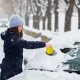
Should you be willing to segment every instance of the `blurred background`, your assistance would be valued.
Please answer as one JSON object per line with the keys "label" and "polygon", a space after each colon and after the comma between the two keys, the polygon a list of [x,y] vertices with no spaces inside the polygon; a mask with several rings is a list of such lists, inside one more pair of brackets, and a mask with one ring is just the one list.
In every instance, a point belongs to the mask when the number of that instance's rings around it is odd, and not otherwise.
{"label": "blurred background", "polygon": [[11,15],[16,14],[17,14],[24,18],[26,26],[32,28],[42,31],[43,30],[49,30],[53,32],[53,33],[56,32],[60,33],[60,34],[65,32],[68,31],[80,29],[80,16],[79,18],[80,14],[80,0],[0,0],[0,18],[5,18],[9,19]]}

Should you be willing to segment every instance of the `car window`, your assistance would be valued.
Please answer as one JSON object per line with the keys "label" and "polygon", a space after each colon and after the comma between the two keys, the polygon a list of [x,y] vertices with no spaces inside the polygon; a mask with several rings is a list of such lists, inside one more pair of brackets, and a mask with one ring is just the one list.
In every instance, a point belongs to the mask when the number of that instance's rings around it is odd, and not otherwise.
{"label": "car window", "polygon": [[73,45],[78,47],[75,47],[77,48],[72,49],[68,52],[66,53],[68,54],[73,57],[75,58],[68,60],[62,64],[64,64],[64,66],[68,65],[70,67],[66,70],[71,71],[80,71],[80,42],[77,42]]}
{"label": "car window", "polygon": [[76,57],[80,57],[80,42],[75,42],[74,46],[77,46],[75,48],[71,48],[69,52],[66,53],[73,57],[76,56]]}

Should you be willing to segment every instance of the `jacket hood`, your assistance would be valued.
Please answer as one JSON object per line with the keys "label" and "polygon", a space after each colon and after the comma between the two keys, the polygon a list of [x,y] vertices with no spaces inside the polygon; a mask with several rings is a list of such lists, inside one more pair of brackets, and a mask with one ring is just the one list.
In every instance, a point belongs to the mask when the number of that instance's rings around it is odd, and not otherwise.
{"label": "jacket hood", "polygon": [[8,39],[10,35],[10,33],[8,29],[7,30],[1,33],[1,39],[4,40]]}

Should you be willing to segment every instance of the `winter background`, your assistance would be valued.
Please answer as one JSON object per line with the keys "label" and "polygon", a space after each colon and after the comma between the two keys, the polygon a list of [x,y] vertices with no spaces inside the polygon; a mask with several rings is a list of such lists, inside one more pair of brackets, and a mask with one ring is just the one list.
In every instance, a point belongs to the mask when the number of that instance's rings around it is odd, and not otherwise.
{"label": "winter background", "polygon": [[[36,40],[40,41],[42,40],[42,36],[46,36],[49,39],[51,39],[47,41],[54,47],[55,51],[54,55],[51,56],[46,54],[46,50],[45,48],[30,50],[24,49],[24,54],[23,52],[24,58],[23,63],[22,68],[23,66],[23,72],[9,79],[10,80],[80,80],[80,74],[74,73],[76,72],[80,72],[80,35],[80,0],[0,0],[0,21],[6,20],[7,20],[7,22],[11,15],[16,14],[17,14],[24,18],[25,22],[24,31],[24,37],[23,37],[25,40],[38,41]],[[4,58],[3,46],[3,42],[0,37],[0,63],[1,63],[3,58]],[[37,34],[41,33],[40,34],[37,38],[32,37],[35,35],[28,35],[26,31],[34,32]],[[6,30],[8,28],[6,27],[2,27],[1,25],[2,23],[0,22],[0,33]],[[61,52],[60,49],[65,49],[63,48],[68,48],[70,49],[66,54]],[[71,73],[69,73],[69,71],[74,71]],[[68,72],[63,71],[65,70],[68,70]],[[43,40],[46,41],[46,38]],[[26,64],[24,63],[26,60]]]}

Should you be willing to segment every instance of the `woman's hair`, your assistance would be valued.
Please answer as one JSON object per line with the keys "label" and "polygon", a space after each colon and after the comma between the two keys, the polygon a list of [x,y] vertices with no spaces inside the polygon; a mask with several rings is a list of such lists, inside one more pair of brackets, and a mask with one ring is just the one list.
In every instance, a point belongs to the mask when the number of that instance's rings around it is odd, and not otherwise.
{"label": "woman's hair", "polygon": [[11,32],[15,32],[21,39],[23,36],[23,29],[20,33],[18,30],[18,27],[12,27],[14,28],[9,28],[10,33]]}

